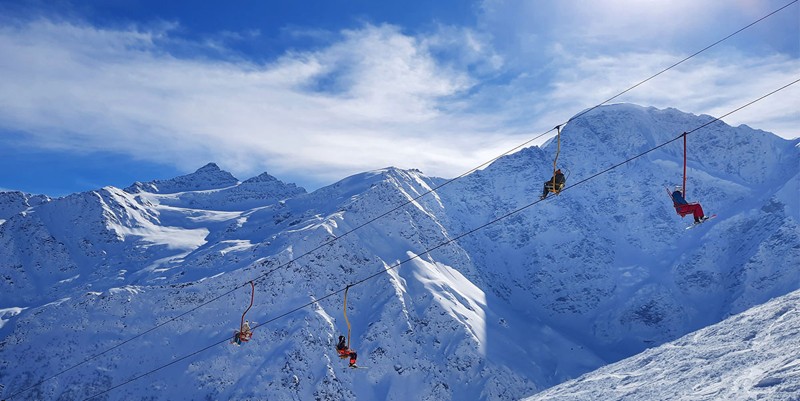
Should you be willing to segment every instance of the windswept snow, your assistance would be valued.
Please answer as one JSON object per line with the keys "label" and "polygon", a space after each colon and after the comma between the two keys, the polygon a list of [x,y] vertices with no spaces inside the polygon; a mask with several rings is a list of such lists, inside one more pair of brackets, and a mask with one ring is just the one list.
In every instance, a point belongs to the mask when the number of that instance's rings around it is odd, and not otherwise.
{"label": "windswept snow", "polygon": [[2,329],[7,322],[11,320],[11,318],[22,313],[23,309],[24,310],[28,308],[14,307],[8,308],[0,309],[0,329]]}
{"label": "windswept snow", "polygon": [[[408,284],[420,285],[434,297],[435,302],[453,318],[462,324],[473,337],[478,346],[477,352],[485,356],[486,330],[485,312],[486,304],[485,294],[477,287],[456,270],[441,263],[430,263],[418,258],[411,261],[410,265],[413,270],[413,280],[406,280]],[[417,255],[409,254],[409,258]],[[403,272],[408,269],[404,268]],[[415,293],[419,291],[411,291]]]}
{"label": "windswept snow", "polygon": [[674,400],[691,401],[718,400],[754,400],[791,401],[800,398],[800,316],[800,290],[729,318],[721,322],[614,364],[602,368],[528,398],[524,401],[606,401]]}
{"label": "windswept snow", "polygon": [[116,288],[110,288],[108,292],[112,295],[121,294],[138,294],[144,292],[144,291],[143,287],[139,286],[124,286],[126,287]]}
{"label": "windswept snow", "polygon": [[193,250],[204,244],[209,231],[205,229],[185,229],[174,227],[164,227],[147,224],[134,228],[113,224],[109,224],[109,228],[113,230],[120,236],[120,240],[124,241],[127,236],[139,237],[143,242],[152,245],[164,245],[167,249],[180,250]]}

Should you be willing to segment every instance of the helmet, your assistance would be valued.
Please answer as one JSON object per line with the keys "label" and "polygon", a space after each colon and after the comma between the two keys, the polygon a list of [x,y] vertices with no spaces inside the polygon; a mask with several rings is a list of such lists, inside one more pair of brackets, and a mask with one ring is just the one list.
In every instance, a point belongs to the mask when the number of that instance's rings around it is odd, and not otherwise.
{"label": "helmet", "polygon": [[339,340],[346,338],[342,335],[340,335],[339,338]]}
{"label": "helmet", "polygon": [[683,187],[681,185],[677,185],[676,187],[675,185],[675,191],[679,191],[681,192],[683,191]]}

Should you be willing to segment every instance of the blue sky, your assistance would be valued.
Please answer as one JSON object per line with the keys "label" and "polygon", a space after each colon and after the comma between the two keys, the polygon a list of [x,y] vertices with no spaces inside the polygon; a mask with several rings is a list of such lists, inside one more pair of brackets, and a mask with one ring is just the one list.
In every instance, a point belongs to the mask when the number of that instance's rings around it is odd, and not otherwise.
{"label": "blue sky", "polygon": [[[189,173],[211,161],[243,180],[266,171],[280,179],[313,189],[355,173],[385,167],[418,168],[429,175],[453,177],[560,123],[784,5],[792,0],[556,1],[489,0],[477,1],[152,1],[116,0],[96,1],[0,1],[0,188],[59,196],[109,185],[123,187],[132,183]],[[721,115],[800,77],[800,2],[615,100],[648,106],[671,107],[697,114]],[[745,124],[789,138],[800,137],[800,89],[794,86],[725,119],[731,125]]]}

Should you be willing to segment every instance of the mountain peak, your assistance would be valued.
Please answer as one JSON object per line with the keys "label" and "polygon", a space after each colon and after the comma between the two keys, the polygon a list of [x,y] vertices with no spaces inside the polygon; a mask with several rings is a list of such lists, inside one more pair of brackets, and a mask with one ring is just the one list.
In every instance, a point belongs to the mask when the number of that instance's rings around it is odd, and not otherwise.
{"label": "mountain peak", "polygon": [[132,186],[125,189],[128,192],[136,192],[141,191],[155,193],[176,193],[180,192],[218,189],[235,185],[240,181],[229,172],[220,169],[217,164],[212,162],[205,165],[197,170],[193,173],[165,180],[156,180],[144,183],[136,182]]}
{"label": "mountain peak", "polygon": [[222,171],[218,166],[217,164],[213,162],[209,162],[209,163],[195,171],[195,174],[200,173],[206,173],[210,172],[213,173]]}
{"label": "mountain peak", "polygon": [[50,201],[49,197],[42,195],[31,195],[18,191],[4,191],[0,193],[0,219],[6,219],[13,215],[23,211],[27,209]]}
{"label": "mountain peak", "polygon": [[266,172],[264,172],[259,175],[248,179],[243,182],[243,184],[270,182],[280,181],[277,178],[271,175]]}

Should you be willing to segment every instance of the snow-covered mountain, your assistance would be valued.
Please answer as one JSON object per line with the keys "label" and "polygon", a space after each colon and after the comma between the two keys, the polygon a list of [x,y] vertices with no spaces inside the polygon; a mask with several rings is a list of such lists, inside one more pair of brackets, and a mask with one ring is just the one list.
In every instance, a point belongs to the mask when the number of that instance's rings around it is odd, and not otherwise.
{"label": "snow-covered mountain", "polygon": [[800,318],[797,307],[800,302],[800,291],[795,291],[718,323],[622,361],[605,367],[540,393],[525,401],[580,401],[603,400],[633,401],[646,400],[756,400],[791,401],[800,398],[800,337],[798,333]]}
{"label": "snow-covered mountain", "polygon": [[133,194],[139,193],[168,194],[172,196],[161,196],[157,197],[159,203],[186,208],[209,210],[238,211],[246,210],[274,203],[280,200],[305,193],[305,189],[298,187],[294,184],[283,182],[265,172],[260,175],[241,182],[227,172],[223,171],[214,163],[210,163],[193,173],[168,180],[157,180],[146,183],[138,182],[124,190]]}
{"label": "snow-covered mountain", "polygon": [[0,192],[0,220],[5,221],[5,219],[24,211],[32,207],[37,206],[50,200],[48,197],[41,195],[30,195],[19,192]]}
{"label": "snow-covered mountain", "polygon": [[228,172],[222,170],[214,163],[209,163],[193,173],[166,180],[155,180],[145,183],[137,182],[125,190],[129,192],[144,191],[152,193],[157,193],[166,194],[191,191],[198,191],[223,188],[233,186],[238,184],[238,180]]}
{"label": "snow-covered mountain", "polygon": [[[569,173],[566,191],[469,235],[460,235],[537,200],[552,171],[553,144],[525,149],[422,197],[366,226],[359,226],[447,181],[412,170],[386,169],[359,174],[310,193],[266,174],[241,182],[212,163],[187,176],[130,186],[124,190],[110,187],[51,200],[17,193],[0,204],[0,275],[0,380],[9,396],[140,333],[145,334],[11,399],[80,399],[99,393],[169,362],[176,363],[100,396],[110,399],[273,399],[509,400],[521,398],[720,321],[730,316],[800,288],[799,140],[789,141],[745,126],[731,127],[719,122],[689,136],[688,197],[719,217],[691,230],[675,213],[663,186],[681,182],[683,146],[676,142],[583,183],[583,179],[710,121],[711,117],[630,105],[614,105],[596,109],[567,124],[562,133],[560,163]],[[182,361],[178,358],[230,337],[250,299],[248,281],[256,278],[255,302],[247,318],[264,323],[246,346],[217,345]],[[348,311],[359,361],[367,370],[348,370],[333,352],[334,339],[347,330],[342,313],[342,289],[350,283]],[[392,266],[390,272],[360,281]],[[318,299],[310,308],[294,309]]]}

